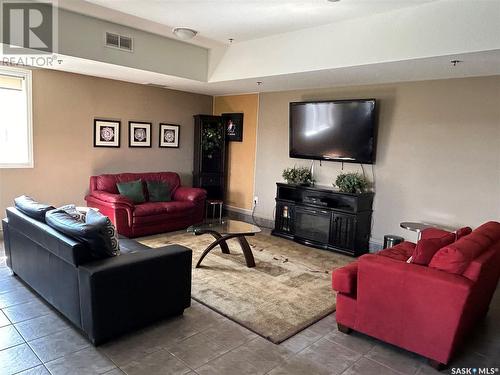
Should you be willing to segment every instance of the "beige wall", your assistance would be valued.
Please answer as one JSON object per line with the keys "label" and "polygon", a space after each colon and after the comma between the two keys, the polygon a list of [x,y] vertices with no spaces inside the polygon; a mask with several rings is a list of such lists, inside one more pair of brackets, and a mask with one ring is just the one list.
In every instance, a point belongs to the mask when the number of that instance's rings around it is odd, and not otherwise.
{"label": "beige wall", "polygon": [[[406,220],[425,220],[443,224],[476,226],[489,219],[500,220],[500,77],[486,77],[344,88],[267,93],[261,94],[259,100],[255,179],[255,194],[260,198],[255,215],[272,220],[274,207],[275,182],[282,181],[281,173],[284,168],[295,165],[310,165],[310,161],[288,158],[288,103],[292,101],[375,97],[380,101],[377,162],[374,168],[376,185],[372,238],[380,242],[384,234],[391,233],[414,239],[413,235],[399,228],[399,222]],[[14,197],[24,193],[56,205],[73,202],[83,205],[90,175],[107,172],[172,170],[180,172],[186,184],[191,183],[193,143],[193,114],[212,113],[212,97],[54,71],[38,70],[33,72],[34,146],[35,169],[0,169],[0,209],[2,214]],[[92,148],[93,117],[122,119],[121,149]],[[127,137],[129,120],[153,121],[153,149],[130,149]],[[159,121],[181,124],[180,149],[158,149],[157,142]],[[341,163],[316,162],[316,178],[319,184],[330,184],[340,171]],[[227,102],[215,111],[245,111],[245,138],[248,124],[246,110]],[[246,209],[252,198],[250,183],[244,183],[245,194],[241,195],[241,207]],[[344,170],[360,171],[360,165],[345,164]],[[241,188],[233,184],[229,196]],[[371,179],[372,167],[366,166],[366,170]]]}
{"label": "beige wall", "polygon": [[[4,217],[5,207],[12,204],[13,198],[21,194],[29,194],[39,200],[56,205],[67,203],[84,204],[83,199],[88,189],[89,176],[94,174],[132,171],[175,171],[180,173],[184,183],[190,184],[193,164],[193,115],[199,113],[210,114],[212,110],[212,97],[74,74],[45,70],[34,70],[33,75],[33,103],[34,157],[35,169],[0,169],[0,209]],[[93,148],[93,119],[95,118],[121,119],[121,149]],[[128,120],[153,122],[151,149],[128,148]],[[158,122],[180,124],[180,147],[176,149],[158,149]]]}
{"label": "beige wall", "polygon": [[230,206],[247,210],[251,210],[253,201],[254,183],[255,155],[257,126],[258,104],[258,94],[247,94],[243,95],[220,96],[214,98],[214,115],[220,115],[223,113],[244,113],[243,142],[229,142],[228,147],[227,168],[226,203]]}
{"label": "beige wall", "polygon": [[[376,166],[374,166],[376,187],[372,236],[374,241],[381,242],[384,234],[399,234],[414,240],[414,235],[399,228],[399,222],[406,220],[425,220],[441,224],[477,226],[487,220],[500,220],[500,76],[490,77],[459,79],[333,89],[265,93],[260,95],[255,191],[260,200],[255,215],[266,218],[273,218],[275,182],[282,181],[281,171],[296,164],[310,166],[310,161],[288,158],[288,104],[292,101],[323,99],[377,98],[380,109]],[[340,170],[342,164],[333,162],[316,163],[316,178],[319,184],[331,184]],[[359,165],[345,164],[344,171],[361,171]],[[371,166],[366,166],[367,173],[371,178]]]}

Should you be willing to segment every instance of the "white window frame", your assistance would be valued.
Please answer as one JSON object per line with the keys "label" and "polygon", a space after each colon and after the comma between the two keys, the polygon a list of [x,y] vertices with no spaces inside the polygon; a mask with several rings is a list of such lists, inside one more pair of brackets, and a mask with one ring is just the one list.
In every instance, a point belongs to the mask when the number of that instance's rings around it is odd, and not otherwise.
{"label": "white window frame", "polygon": [[0,169],[25,168],[34,168],[33,147],[33,132],[32,109],[32,70],[10,67],[0,66],[0,75],[8,75],[21,78],[25,81],[26,92],[27,96],[27,115],[28,137],[28,162],[24,163],[0,163]]}

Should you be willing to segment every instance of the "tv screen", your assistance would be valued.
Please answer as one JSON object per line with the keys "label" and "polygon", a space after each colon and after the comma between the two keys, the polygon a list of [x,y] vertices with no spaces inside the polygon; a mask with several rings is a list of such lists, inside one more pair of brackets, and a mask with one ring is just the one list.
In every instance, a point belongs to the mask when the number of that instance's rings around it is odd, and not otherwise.
{"label": "tv screen", "polygon": [[290,103],[290,157],[297,158],[327,160],[373,164],[375,160],[375,112],[376,102],[373,98],[364,100],[347,100],[316,102],[298,102]]}

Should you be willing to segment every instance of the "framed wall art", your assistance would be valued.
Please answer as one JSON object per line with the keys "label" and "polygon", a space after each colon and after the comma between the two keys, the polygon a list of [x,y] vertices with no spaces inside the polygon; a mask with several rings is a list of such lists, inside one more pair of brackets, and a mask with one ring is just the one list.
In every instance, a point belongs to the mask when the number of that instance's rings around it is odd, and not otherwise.
{"label": "framed wall art", "polygon": [[111,120],[98,119],[94,119],[94,147],[107,147],[120,148],[120,133],[121,121]]}
{"label": "framed wall art", "polygon": [[129,121],[129,147],[152,147],[151,137],[152,123],[148,122]]}
{"label": "framed wall art", "polygon": [[226,131],[226,140],[230,141],[243,142],[243,113],[223,113],[222,116],[223,121]]}
{"label": "framed wall art", "polygon": [[159,147],[164,148],[178,148],[179,146],[180,126],[172,124],[160,124],[159,133]]}

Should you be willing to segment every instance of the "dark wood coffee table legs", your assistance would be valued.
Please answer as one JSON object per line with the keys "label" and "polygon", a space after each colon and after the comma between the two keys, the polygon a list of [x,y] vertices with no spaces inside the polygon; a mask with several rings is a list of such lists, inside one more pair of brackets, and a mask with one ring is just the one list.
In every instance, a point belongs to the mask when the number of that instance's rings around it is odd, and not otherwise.
{"label": "dark wood coffee table legs", "polygon": [[238,236],[237,239],[241,247],[244,254],[247,266],[248,267],[255,267],[255,262],[252,251],[247,240],[244,236]]}
{"label": "dark wood coffee table legs", "polygon": [[230,254],[230,252],[227,244],[225,240],[222,235],[217,232],[212,231],[208,232],[207,233],[211,234],[217,241],[221,240],[215,246],[219,245],[222,251],[222,253],[226,254]]}
{"label": "dark wood coffee table legs", "polygon": [[248,268],[255,267],[255,261],[251,249],[245,236],[250,236],[255,234],[231,234],[223,236],[217,232],[213,231],[205,231],[202,233],[198,232],[197,235],[203,234],[207,233],[212,235],[216,240],[208,246],[203,252],[201,256],[196,265],[196,268],[199,268],[202,261],[208,253],[212,250],[217,246],[220,246],[223,253],[226,254],[230,254],[230,252],[226,241],[232,238],[236,238],[241,246],[245,259]]}

